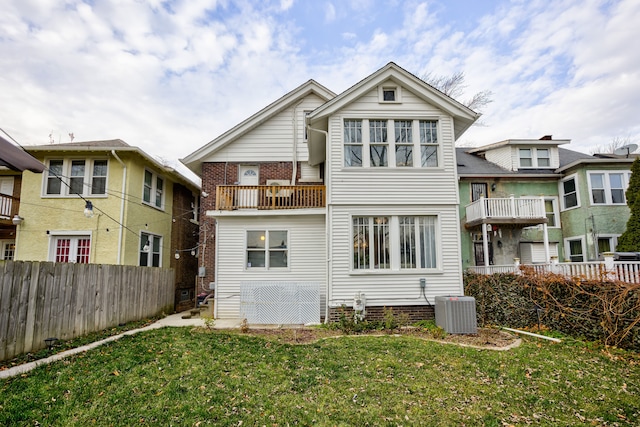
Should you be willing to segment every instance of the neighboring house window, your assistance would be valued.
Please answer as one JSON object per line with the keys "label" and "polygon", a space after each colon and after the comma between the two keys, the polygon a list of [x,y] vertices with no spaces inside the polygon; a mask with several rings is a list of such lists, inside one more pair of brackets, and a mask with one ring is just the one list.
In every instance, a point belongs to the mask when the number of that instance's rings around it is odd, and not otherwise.
{"label": "neighboring house window", "polygon": [[52,236],[52,252],[50,259],[55,262],[76,263],[89,263],[91,246],[91,238],[87,235],[76,235],[70,236],[59,235],[55,236]]}
{"label": "neighboring house window", "polygon": [[574,262],[584,262],[583,238],[572,238],[570,239],[565,239],[565,250],[569,261]]}
{"label": "neighboring house window", "polygon": [[362,167],[362,120],[344,120],[344,165],[350,167]]}
{"label": "neighboring house window", "polygon": [[387,156],[388,148],[388,143],[387,120],[369,120],[370,150],[370,165],[373,167],[384,166],[388,166],[388,160]]}
{"label": "neighboring house window", "polygon": [[305,110],[303,113],[303,121],[304,137],[303,142],[307,142],[308,140],[308,134],[307,121],[307,117],[310,115],[311,111],[309,111]]}
{"label": "neighboring house window", "polygon": [[606,252],[615,252],[617,245],[617,239],[620,235],[614,235],[606,236],[600,235],[597,239],[597,247],[598,251],[597,258],[601,255]]}
{"label": "neighboring house window", "polygon": [[140,241],[139,266],[157,267],[161,267],[161,259],[162,237],[148,233],[141,233]]}
{"label": "neighboring house window", "polygon": [[193,215],[192,220],[195,222],[199,222],[199,195],[193,195],[193,200],[191,203],[191,207],[193,211]]}
{"label": "neighboring house window", "polygon": [[550,150],[547,148],[519,148],[519,160],[521,168],[537,168],[550,167]]}
{"label": "neighboring house window", "polygon": [[[438,167],[438,148],[437,121],[431,120],[388,120],[374,119],[354,120],[350,119],[344,121],[344,166],[349,167]],[[363,158],[362,153],[368,151],[370,155]]]}
{"label": "neighboring house window", "polygon": [[256,231],[247,231],[247,240],[246,247],[247,255],[246,264],[247,268],[284,268],[288,267],[288,231],[282,230],[258,230]]}
{"label": "neighboring house window", "polygon": [[1,256],[2,254],[2,260],[13,260],[15,255],[15,243],[13,242],[2,242],[2,251]]}
{"label": "neighboring house window", "polygon": [[148,204],[152,205],[161,209],[164,205],[164,180],[149,170],[145,170],[144,179],[143,197],[143,201]]}
{"label": "neighboring house window", "polygon": [[437,268],[436,227],[436,216],[407,217],[403,216],[385,216],[383,217],[352,217],[352,236],[354,248],[353,257],[353,270],[364,270],[419,269]]}
{"label": "neighboring house window", "polygon": [[561,189],[563,204],[563,209],[567,209],[579,206],[578,205],[577,180],[575,175],[564,179],[561,183]]}
{"label": "neighboring house window", "polygon": [[54,195],[65,196],[76,194],[87,196],[106,195],[106,184],[108,172],[108,161],[105,159],[53,159],[48,161],[48,171],[44,174],[45,184],[45,194],[52,196]]}
{"label": "neighboring house window", "polygon": [[558,220],[557,207],[557,198],[545,198],[544,202],[545,206],[545,213],[548,220],[548,227],[559,227],[560,225]]}
{"label": "neighboring house window", "polygon": [[625,191],[628,185],[629,173],[621,172],[589,172],[589,183],[591,195],[591,200],[592,204],[626,204]]}

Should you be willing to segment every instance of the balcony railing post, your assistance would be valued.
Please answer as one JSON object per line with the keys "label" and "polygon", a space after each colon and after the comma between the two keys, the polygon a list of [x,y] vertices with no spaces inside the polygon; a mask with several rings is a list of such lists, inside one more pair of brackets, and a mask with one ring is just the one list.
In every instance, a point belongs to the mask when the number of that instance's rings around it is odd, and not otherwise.
{"label": "balcony railing post", "polygon": [[481,218],[484,219],[487,217],[487,213],[486,200],[484,195],[481,195],[479,200],[480,202],[481,210],[480,215],[481,213]]}
{"label": "balcony railing post", "polygon": [[512,216],[513,218],[517,218],[518,214],[516,210],[516,206],[514,193],[509,196],[510,200],[510,203]]}

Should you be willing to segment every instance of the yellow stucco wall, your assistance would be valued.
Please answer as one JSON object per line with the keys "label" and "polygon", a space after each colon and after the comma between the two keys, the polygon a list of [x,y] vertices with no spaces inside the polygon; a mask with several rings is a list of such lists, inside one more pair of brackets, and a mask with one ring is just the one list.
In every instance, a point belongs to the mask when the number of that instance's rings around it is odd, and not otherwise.
{"label": "yellow stucco wall", "polygon": [[[91,246],[90,263],[118,264],[118,244],[122,222],[121,264],[139,265],[140,234],[144,232],[162,236],[162,267],[169,267],[172,218],[172,194],[173,180],[159,168],[135,152],[126,151],[116,153],[126,165],[126,185],[123,198],[122,191],[123,167],[108,151],[80,153],[55,151],[57,152],[31,152],[34,156],[47,165],[50,158],[108,158],[107,195],[84,195],[93,203],[95,215],[91,218],[84,217],[85,202],[77,195],[51,197],[44,195],[47,174],[24,173],[23,177],[20,215],[25,219],[17,229],[15,260],[50,260],[52,236],[58,234],[87,234],[91,236]],[[144,172],[145,168],[164,178],[164,208],[159,210],[142,202]],[[123,219],[121,222],[121,210],[123,210]]]}

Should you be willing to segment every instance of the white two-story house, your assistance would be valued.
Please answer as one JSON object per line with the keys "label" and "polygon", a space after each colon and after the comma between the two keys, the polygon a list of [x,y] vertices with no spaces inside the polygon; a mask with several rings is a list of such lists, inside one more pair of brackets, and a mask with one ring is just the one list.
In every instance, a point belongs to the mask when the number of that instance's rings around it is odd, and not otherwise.
{"label": "white two-story house", "polygon": [[245,318],[251,323],[303,323],[336,320],[343,310],[364,309],[368,318],[382,318],[384,308],[407,314],[411,320],[432,318],[435,296],[463,294],[458,208],[459,204],[454,141],[480,116],[395,64],[390,63],[338,95],[312,80],[307,82],[182,160],[188,167],[203,178],[201,241],[201,279],[215,289],[215,317]]}

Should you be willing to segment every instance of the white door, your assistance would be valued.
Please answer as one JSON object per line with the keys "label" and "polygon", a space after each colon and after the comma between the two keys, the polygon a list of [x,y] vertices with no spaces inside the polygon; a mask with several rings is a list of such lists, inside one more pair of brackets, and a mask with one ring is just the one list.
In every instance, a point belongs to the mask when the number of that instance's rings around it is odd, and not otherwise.
{"label": "white door", "polygon": [[[240,208],[258,208],[258,188],[254,189],[240,189],[237,193],[236,205]],[[240,186],[259,186],[259,170],[257,166],[251,166],[241,165],[239,170],[240,176]]]}

